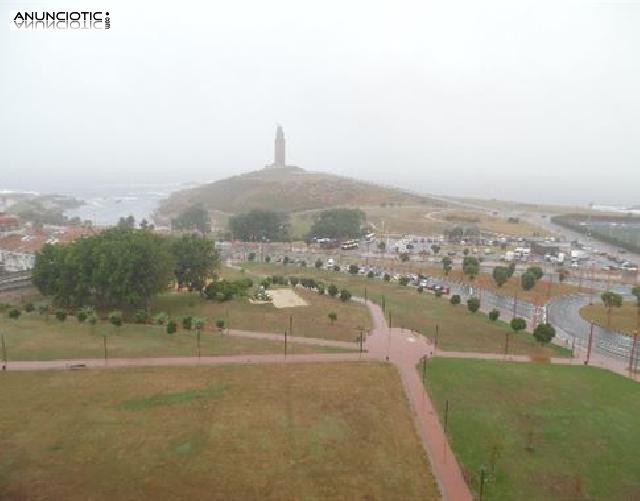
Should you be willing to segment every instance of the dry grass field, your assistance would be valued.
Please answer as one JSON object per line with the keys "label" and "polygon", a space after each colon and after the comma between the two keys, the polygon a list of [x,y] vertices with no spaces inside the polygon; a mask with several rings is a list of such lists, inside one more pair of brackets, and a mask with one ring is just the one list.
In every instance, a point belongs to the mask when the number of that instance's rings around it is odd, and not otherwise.
{"label": "dry grass field", "polygon": [[59,372],[3,373],[2,378],[3,409],[0,424],[0,499],[130,500],[145,499],[279,500],[352,499],[372,500],[377,499],[425,500],[440,499],[429,464],[413,425],[412,416],[397,373],[391,365],[368,363],[155,368]]}
{"label": "dry grass field", "polygon": [[[617,331],[631,335],[640,328],[640,310],[637,305],[636,301],[627,301],[619,308],[612,308],[609,326],[607,309],[601,302],[583,307],[580,311],[581,315],[588,321],[592,321],[604,327],[607,327]],[[594,299],[599,301],[599,298]]]}
{"label": "dry grass field", "polygon": [[[214,325],[215,319],[224,319],[230,328],[265,332],[282,333],[289,328],[290,317],[293,317],[293,335],[298,336],[331,339],[345,341],[354,341],[359,332],[358,328],[370,329],[372,325],[368,311],[364,305],[352,301],[344,302],[326,295],[322,296],[306,290],[296,289],[296,293],[307,302],[308,306],[292,308],[276,308],[271,304],[250,304],[248,298],[238,298],[231,301],[221,303],[204,299],[195,294],[186,293],[168,294],[158,296],[152,300],[152,310],[169,312],[174,317],[189,315],[211,319],[210,325]],[[335,312],[338,318],[333,325],[329,321],[328,312]]]}

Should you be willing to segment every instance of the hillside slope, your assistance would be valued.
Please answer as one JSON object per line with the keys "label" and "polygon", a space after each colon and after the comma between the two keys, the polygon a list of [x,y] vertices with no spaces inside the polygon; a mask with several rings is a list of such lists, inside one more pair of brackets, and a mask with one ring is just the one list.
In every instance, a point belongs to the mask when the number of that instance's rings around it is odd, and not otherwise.
{"label": "hillside slope", "polygon": [[266,169],[232,177],[172,194],[170,198],[162,203],[159,210],[160,215],[167,216],[175,214],[185,207],[200,203],[210,210],[231,213],[238,213],[253,209],[277,210],[289,213],[301,211],[339,206],[355,206],[393,204],[419,204],[442,205],[427,197],[414,194],[398,189],[330,174],[308,171],[294,167],[276,169]]}

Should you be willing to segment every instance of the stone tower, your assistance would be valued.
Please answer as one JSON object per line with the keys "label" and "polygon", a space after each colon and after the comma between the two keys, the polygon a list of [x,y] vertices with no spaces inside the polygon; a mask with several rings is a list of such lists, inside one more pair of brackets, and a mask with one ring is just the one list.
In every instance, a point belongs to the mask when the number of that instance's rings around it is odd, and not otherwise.
{"label": "stone tower", "polygon": [[283,131],[282,126],[278,125],[277,127],[275,140],[274,145],[274,160],[273,167],[286,167],[286,142]]}

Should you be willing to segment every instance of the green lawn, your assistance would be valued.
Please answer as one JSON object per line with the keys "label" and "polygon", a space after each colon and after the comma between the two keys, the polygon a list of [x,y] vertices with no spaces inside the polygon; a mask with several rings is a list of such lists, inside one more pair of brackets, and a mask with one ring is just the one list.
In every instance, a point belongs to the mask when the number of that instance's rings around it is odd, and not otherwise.
{"label": "green lawn", "polygon": [[[443,350],[473,352],[503,353],[505,343],[505,333],[512,331],[505,322],[491,322],[484,313],[470,313],[464,304],[452,306],[446,297],[437,298],[429,293],[418,293],[416,288],[400,286],[396,283],[387,283],[381,280],[330,271],[319,271],[313,268],[302,268],[295,266],[270,265],[246,263],[247,273],[278,274],[288,276],[307,276],[322,280],[326,284],[334,283],[340,287],[346,287],[355,295],[364,296],[366,290],[368,298],[380,303],[384,295],[387,310],[391,313],[391,322],[393,326],[400,326],[419,331],[433,340],[435,336],[435,325],[439,326],[438,346]],[[510,335],[509,345],[511,353],[545,356],[568,356],[570,351],[554,346],[541,349],[529,333],[520,333]]]}
{"label": "green lawn", "polygon": [[478,493],[480,469],[483,465],[489,472],[494,471],[486,485],[486,500],[525,499],[529,500],[570,499],[625,500],[640,499],[640,425],[640,385],[622,377],[599,369],[580,366],[563,366],[448,359],[434,359],[428,363],[426,376],[428,390],[442,419],[447,399],[449,403],[448,427],[452,448],[470,477],[473,490]]}
{"label": "green lawn", "polygon": [[[8,360],[47,360],[79,358],[102,358],[104,354],[104,336],[107,336],[108,354],[111,358],[132,357],[193,356],[197,355],[197,344],[195,331],[186,331],[180,330],[174,334],[167,334],[164,326],[125,324],[119,328],[104,322],[93,327],[88,324],[79,323],[74,317],[70,317],[64,322],[60,322],[50,315],[48,321],[36,313],[23,314],[17,321],[7,319],[6,314],[0,317],[0,331],[5,337]],[[279,342],[224,336],[211,330],[201,333],[201,356],[214,355],[278,353],[283,352],[283,344]],[[291,353],[332,352],[344,350],[292,343],[289,348]]]}
{"label": "green lawn", "polygon": [[3,409],[0,424],[0,499],[187,499],[248,500],[381,499],[423,500],[440,498],[426,456],[415,431],[409,406],[403,393],[399,375],[391,365],[374,363],[344,363],[336,364],[314,364],[207,367],[179,367],[81,371],[11,372],[2,374]]}

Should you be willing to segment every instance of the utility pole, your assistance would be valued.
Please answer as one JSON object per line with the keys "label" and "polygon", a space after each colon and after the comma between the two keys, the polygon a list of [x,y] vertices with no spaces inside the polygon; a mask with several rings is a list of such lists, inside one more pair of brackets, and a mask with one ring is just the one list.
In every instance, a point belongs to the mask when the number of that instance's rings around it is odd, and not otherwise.
{"label": "utility pole", "polygon": [[284,354],[286,360],[287,354],[287,330],[285,330],[284,333]]}
{"label": "utility pole", "polygon": [[437,350],[438,343],[439,337],[439,324],[436,323],[435,328],[435,336],[434,347],[434,351]]}
{"label": "utility pole", "polygon": [[2,366],[2,370],[5,371],[7,367],[7,355],[5,339],[4,334],[2,334],[1,338],[2,358],[3,363]]}
{"label": "utility pole", "polygon": [[200,341],[201,337],[200,330],[198,327],[196,330],[197,347],[198,359],[202,358],[201,357],[201,348]]}
{"label": "utility pole", "polygon": [[290,315],[289,329],[289,333],[291,336],[293,332],[292,325],[292,315]]}
{"label": "utility pole", "polygon": [[514,296],[513,309],[513,318],[516,318],[517,314],[517,291],[516,291]]}
{"label": "utility pole", "polygon": [[107,341],[107,335],[103,336],[104,352],[104,356],[105,366],[108,362],[108,358]]}
{"label": "utility pole", "polygon": [[585,365],[589,364],[592,347],[593,332],[594,324],[592,321],[590,324],[590,332],[588,342],[588,348],[586,362],[585,360]]}

